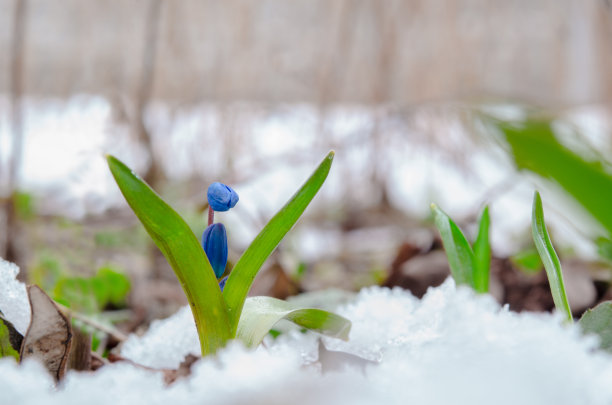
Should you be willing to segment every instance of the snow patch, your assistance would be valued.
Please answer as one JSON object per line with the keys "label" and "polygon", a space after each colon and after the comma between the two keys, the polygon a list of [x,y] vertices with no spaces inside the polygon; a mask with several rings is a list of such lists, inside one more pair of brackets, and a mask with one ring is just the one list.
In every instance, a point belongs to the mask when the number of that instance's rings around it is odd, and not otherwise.
{"label": "snow patch", "polygon": [[18,266],[12,263],[6,261],[0,258],[0,309],[7,320],[13,324],[17,331],[24,335],[29,325],[31,316],[30,311],[30,307],[25,285],[16,279],[19,272]]}
{"label": "snow patch", "polygon": [[[416,403],[439,404],[544,404],[607,404],[612,402],[612,357],[596,349],[596,338],[582,336],[577,325],[565,325],[560,316],[538,313],[515,313],[499,305],[489,295],[478,295],[464,287],[457,288],[450,278],[442,286],[431,288],[421,301],[404,290],[373,287],[362,290],[352,302],[336,309],[354,323],[348,342],[324,338],[327,351],[344,352],[336,361],[342,361],[350,353],[370,360],[357,367],[348,364],[325,371],[317,363],[317,338],[314,334],[288,333],[275,340],[269,338],[257,350],[249,350],[234,341],[215,356],[200,360],[192,367],[192,375],[166,387],[161,373],[135,367],[127,363],[117,363],[106,366],[94,373],[69,372],[60,387],[52,388],[52,381],[38,364],[27,362],[19,367],[11,358],[0,361],[0,403],[80,405],[85,397],[90,404],[197,404],[206,402],[220,404],[249,403],[339,404],[395,404]],[[185,307],[168,319],[155,322],[143,337],[131,336],[123,347],[122,356],[153,367],[175,367],[187,353],[196,353],[199,347],[194,324],[189,309]],[[0,272],[5,279],[14,279],[15,269],[5,264]]]}

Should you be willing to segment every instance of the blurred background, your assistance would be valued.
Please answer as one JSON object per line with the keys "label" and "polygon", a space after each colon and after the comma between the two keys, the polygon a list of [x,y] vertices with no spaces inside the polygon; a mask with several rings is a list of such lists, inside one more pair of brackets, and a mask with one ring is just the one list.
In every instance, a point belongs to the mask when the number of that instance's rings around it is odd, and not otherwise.
{"label": "blurred background", "polygon": [[[80,1],[0,0],[0,256],[21,265],[21,277],[44,286],[55,298],[84,311],[120,310],[126,331],[173,312],[186,302],[173,274],[126,205],[106,167],[104,153],[112,153],[130,165],[185,217],[198,236],[205,229],[205,190],[213,180],[231,184],[241,196],[236,209],[216,216],[229,227],[230,265],[332,148],[337,154],[329,178],[302,219],[268,261],[252,292],[280,297],[332,287],[351,291],[369,285],[400,286],[420,295],[449,276],[446,259],[430,217],[430,203],[435,202],[453,217],[473,241],[478,215],[486,203],[490,206],[494,296],[514,309],[550,310],[553,306],[544,273],[531,243],[530,219],[533,190],[541,190],[553,239],[562,257],[573,310],[577,313],[609,296],[612,216],[612,183],[610,161],[612,154],[612,5],[606,0],[459,0],[293,0],[181,0]],[[120,299],[91,301],[87,296],[98,287],[91,280],[110,274],[124,276]]]}

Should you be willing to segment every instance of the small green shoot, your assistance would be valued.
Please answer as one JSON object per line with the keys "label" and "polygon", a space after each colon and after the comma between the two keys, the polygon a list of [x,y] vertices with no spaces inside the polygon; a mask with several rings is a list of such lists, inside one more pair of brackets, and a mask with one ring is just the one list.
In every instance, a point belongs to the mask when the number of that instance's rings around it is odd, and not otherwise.
{"label": "small green shoot", "polygon": [[534,196],[532,215],[532,233],[536,248],[544,265],[549,282],[555,306],[566,318],[568,322],[572,322],[573,320],[571,311],[564,286],[562,270],[559,259],[555,251],[546,228],[541,198],[539,193],[535,191]]}
{"label": "small green shoot", "polygon": [[479,227],[479,232],[474,245],[475,250],[473,250],[468,241],[460,229],[447,214],[434,204],[432,204],[431,208],[434,215],[434,222],[441,236],[442,242],[447,255],[452,276],[458,285],[469,285],[476,291],[482,293],[488,292],[489,284],[490,262],[490,246],[488,238],[488,232],[490,221],[487,207],[482,211]]}
{"label": "small green shoot", "polygon": [[489,240],[489,235],[490,219],[488,206],[485,206],[482,212],[479,223],[479,229],[475,242],[474,240],[473,249],[475,258],[474,265],[474,274],[473,276],[474,288],[477,292],[484,293],[488,292],[489,288],[489,281],[491,257],[491,250]]}

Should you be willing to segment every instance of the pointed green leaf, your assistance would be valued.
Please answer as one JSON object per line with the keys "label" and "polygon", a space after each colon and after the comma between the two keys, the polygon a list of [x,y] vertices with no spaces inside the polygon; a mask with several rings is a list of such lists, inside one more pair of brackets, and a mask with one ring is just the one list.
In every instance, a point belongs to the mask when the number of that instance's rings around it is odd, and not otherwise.
{"label": "pointed green leaf", "polygon": [[450,217],[434,204],[432,204],[431,208],[434,215],[434,222],[440,233],[443,244],[449,263],[451,273],[457,285],[468,285],[474,288],[474,282],[473,275],[475,263],[474,253],[469,243],[459,228],[450,218]]}
{"label": "pointed green leaf", "polygon": [[331,312],[319,309],[299,308],[287,302],[270,297],[251,297],[246,300],[238,325],[236,337],[242,341],[249,347],[257,346],[274,325],[282,319],[288,320],[304,328],[332,337],[347,340],[351,326],[351,322],[345,318]]}
{"label": "pointed green leaf", "polygon": [[560,262],[551,241],[545,225],[544,216],[541,198],[537,190],[534,194],[532,217],[532,232],[535,245],[544,265],[548,279],[556,309],[565,315],[568,321],[572,322],[572,316],[564,285],[562,272]]}
{"label": "pointed green leaf", "polygon": [[473,277],[474,281],[474,287],[477,292],[486,293],[489,289],[489,282],[491,255],[491,250],[489,240],[489,233],[490,219],[488,206],[484,207],[479,223],[479,231],[473,246],[474,255],[475,259],[474,264],[474,273]]}
{"label": "pointed green leaf", "polygon": [[600,340],[600,345],[601,349],[612,352],[612,301],[607,301],[601,303],[594,308],[588,310],[584,313],[579,321],[579,323],[584,333],[597,335]]}
{"label": "pointed green leaf", "polygon": [[124,197],[151,237],[173,268],[188,299],[196,324],[201,345],[202,355],[213,353],[225,344],[230,337],[230,331],[227,310],[211,266],[199,242],[184,220],[143,181],[124,164],[113,156],[108,156],[107,160],[112,173]]}
{"label": "pointed green leaf", "polygon": [[[605,158],[599,151],[591,150],[588,158],[564,146],[556,137],[553,120],[549,118],[530,117],[521,122],[505,122],[489,118],[485,119],[498,128],[507,142],[518,169],[531,171],[547,179],[552,180],[563,188],[612,234],[612,211],[609,206],[612,199],[612,176]],[[573,138],[578,139],[580,134],[572,134]]]}
{"label": "pointed green leaf", "polygon": [[235,332],[245,300],[255,277],[264,262],[291,228],[297,221],[320,188],[328,175],[335,153],[331,151],[304,184],[268,223],[253,241],[237,262],[229,276],[223,294],[227,304],[232,332]]}

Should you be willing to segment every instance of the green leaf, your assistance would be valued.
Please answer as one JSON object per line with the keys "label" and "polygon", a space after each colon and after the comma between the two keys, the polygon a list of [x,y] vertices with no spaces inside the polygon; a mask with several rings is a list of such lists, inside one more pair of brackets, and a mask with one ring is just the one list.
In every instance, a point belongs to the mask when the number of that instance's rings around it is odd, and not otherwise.
{"label": "green leaf", "polygon": [[608,352],[612,352],[612,301],[607,301],[601,303],[594,308],[588,310],[584,313],[579,321],[579,324],[585,334],[594,334],[598,336],[600,340],[600,347]]}
{"label": "green leaf", "polygon": [[440,233],[443,244],[449,263],[451,273],[457,285],[468,285],[474,288],[474,280],[473,275],[475,263],[474,253],[469,243],[459,228],[450,218],[450,217],[434,204],[432,204],[431,208],[434,215],[434,222]]}
{"label": "green leaf", "polygon": [[34,218],[36,214],[34,198],[32,194],[25,192],[21,191],[17,191],[14,196],[15,202],[15,206],[16,212],[20,219],[26,221],[30,220]]}
{"label": "green leaf", "polygon": [[94,286],[94,290],[98,302],[98,306],[102,309],[109,304],[111,304],[117,307],[123,305],[129,292],[131,285],[129,278],[124,274],[111,267],[106,266],[99,268],[94,278],[97,282]]}
{"label": "green leaf", "polygon": [[474,273],[473,277],[474,287],[477,292],[486,293],[489,289],[489,281],[491,257],[491,250],[489,240],[489,233],[490,219],[488,206],[484,207],[479,223],[479,231],[473,246],[474,255],[475,259],[474,264]]}
{"label": "green leaf", "polygon": [[253,241],[240,258],[230,274],[223,292],[227,305],[232,333],[236,331],[244,303],[253,281],[264,262],[286,234],[292,228],[321,187],[329,172],[335,153],[331,151],[304,184],[268,223]]}
{"label": "green leaf", "polygon": [[534,274],[542,270],[543,264],[538,252],[535,248],[530,248],[525,250],[521,251],[510,257],[511,262],[522,271],[527,274]]}
{"label": "green leaf", "polygon": [[569,323],[573,320],[564,285],[562,272],[560,262],[551,241],[545,225],[543,210],[541,198],[537,190],[534,194],[532,217],[532,233],[536,248],[544,265],[548,279],[556,309],[565,315]]}
{"label": "green leaf", "polygon": [[[532,117],[523,122],[502,122],[491,119],[486,120],[495,125],[502,133],[510,147],[510,151],[519,169],[528,170],[557,183],[589,212],[612,236],[612,211],[609,206],[612,199],[612,177],[603,160],[587,160],[575,152],[562,145],[556,138],[552,120]],[[578,138],[578,133],[572,135]]]}
{"label": "green leaf", "polygon": [[130,289],[130,282],[128,277],[110,267],[101,267],[93,277],[70,277],[60,276],[53,289],[53,299],[58,302],[62,303],[68,307],[77,311],[87,313],[95,313],[101,311],[110,304],[118,307],[124,304],[127,295]]}
{"label": "green leaf", "polygon": [[30,283],[40,285],[44,290],[48,292],[54,289],[54,288],[65,272],[59,260],[55,257],[47,253],[44,253],[38,260],[29,273],[30,279]]}
{"label": "green leaf", "polygon": [[15,346],[17,342],[21,344],[22,337],[15,329],[13,325],[0,316],[0,358],[5,357],[13,357],[16,361],[20,361],[19,351],[19,347],[16,348]]}
{"label": "green leaf", "polygon": [[231,338],[227,309],[213,271],[207,258],[196,237],[182,218],[166,203],[141,179],[119,160],[109,155],[107,159],[111,171],[121,191],[132,209],[174,270],[187,297],[194,317],[200,340],[202,355],[213,353],[224,345]]}
{"label": "green leaf", "polygon": [[53,299],[75,310],[86,313],[94,313],[100,310],[97,303],[96,297],[94,293],[94,288],[92,280],[80,277],[62,277],[56,284],[53,290]]}
{"label": "green leaf", "polygon": [[597,245],[597,250],[599,257],[608,262],[612,262],[612,240],[602,237],[600,237],[595,240],[596,247]]}
{"label": "green leaf", "polygon": [[238,326],[236,337],[242,341],[249,347],[257,346],[274,325],[282,319],[288,320],[304,328],[332,337],[347,340],[351,326],[351,322],[345,318],[331,312],[319,309],[305,308],[299,308],[285,301],[269,297],[251,297],[246,300]]}

